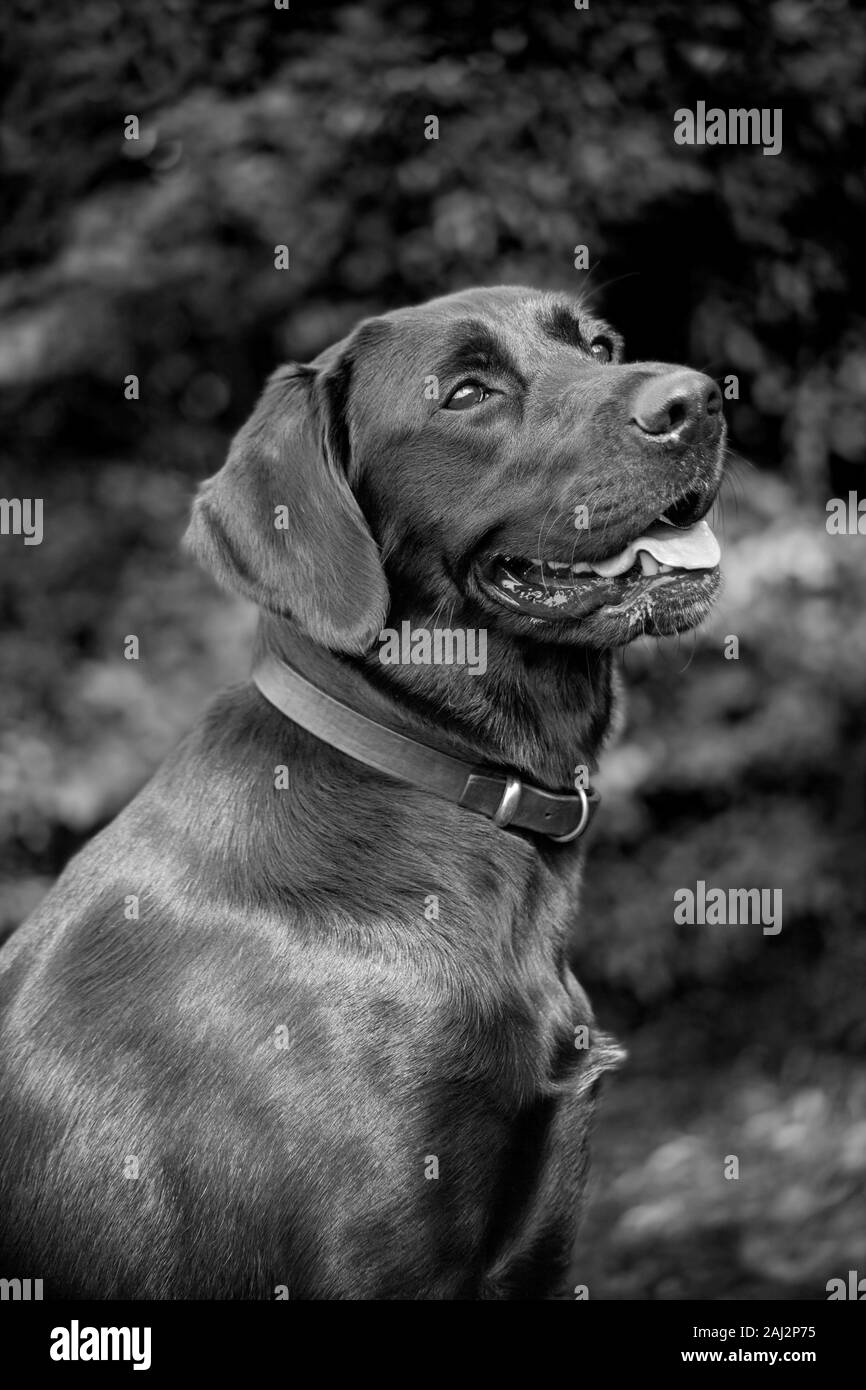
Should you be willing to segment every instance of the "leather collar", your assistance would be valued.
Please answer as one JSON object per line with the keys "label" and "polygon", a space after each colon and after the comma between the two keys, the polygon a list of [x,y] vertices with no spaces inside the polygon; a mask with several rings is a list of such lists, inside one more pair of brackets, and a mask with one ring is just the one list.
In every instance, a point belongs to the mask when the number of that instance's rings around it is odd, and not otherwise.
{"label": "leather collar", "polygon": [[269,653],[257,663],[252,679],[263,696],[281,713],[325,743],[368,766],[487,817],[502,829],[521,830],[543,835],[560,844],[576,840],[586,831],[601,800],[593,788],[558,794],[524,781],[514,772],[467,762],[409,737],[371,719],[325,692],[294,668]]}

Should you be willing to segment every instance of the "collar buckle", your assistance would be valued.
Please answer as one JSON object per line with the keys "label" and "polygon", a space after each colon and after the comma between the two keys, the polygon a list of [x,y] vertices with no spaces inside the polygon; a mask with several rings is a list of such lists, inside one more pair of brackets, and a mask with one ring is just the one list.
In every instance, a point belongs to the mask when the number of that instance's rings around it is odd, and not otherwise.
{"label": "collar buckle", "polygon": [[586,828],[590,817],[590,806],[589,799],[585,790],[582,786],[576,786],[575,790],[581,801],[581,815],[576,828],[567,834],[550,836],[550,839],[557,843],[568,843],[580,837]]}
{"label": "collar buckle", "polygon": [[[264,698],[289,719],[326,744],[381,773],[492,819],[497,828],[543,835],[553,842],[566,844],[579,838],[589,825],[600,799],[596,790],[579,787],[573,792],[552,792],[521,779],[515,772],[473,765],[371,719],[316,686],[298,670],[273,655],[266,655],[254,671],[253,680]],[[573,819],[579,807],[576,826]]]}
{"label": "collar buckle", "polygon": [[516,815],[523,790],[523,784],[517,776],[509,775],[499,805],[492,818],[494,823],[501,828],[507,827]]}

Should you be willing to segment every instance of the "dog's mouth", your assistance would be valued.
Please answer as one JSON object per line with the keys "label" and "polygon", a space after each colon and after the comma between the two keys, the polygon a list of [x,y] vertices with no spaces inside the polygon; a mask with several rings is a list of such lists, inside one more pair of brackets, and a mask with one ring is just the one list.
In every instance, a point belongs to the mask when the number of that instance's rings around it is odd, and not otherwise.
{"label": "dog's mouth", "polygon": [[484,569],[483,580],[487,592],[504,606],[541,620],[572,623],[593,614],[660,631],[677,631],[692,625],[697,607],[705,607],[718,587],[720,550],[716,537],[704,518],[694,519],[696,510],[689,499],[682,499],[638,532],[625,546],[598,559],[571,561],[560,558],[527,558],[511,555],[495,556]]}

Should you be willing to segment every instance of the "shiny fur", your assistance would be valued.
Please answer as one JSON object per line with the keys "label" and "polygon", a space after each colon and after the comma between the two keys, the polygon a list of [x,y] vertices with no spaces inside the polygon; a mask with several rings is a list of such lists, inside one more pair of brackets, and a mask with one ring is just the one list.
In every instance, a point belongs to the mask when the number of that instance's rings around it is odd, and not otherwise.
{"label": "shiny fur", "polygon": [[[582,849],[517,833],[367,769],[305,734],[246,684],[223,694],[132,803],[72,861],[49,896],[1,952],[0,1275],[44,1278],[47,1296],[350,1299],[546,1298],[561,1294],[575,1243],[597,1079],[617,1059],[567,961],[576,918]],[[370,321],[311,365],[278,370],[220,472],[199,491],[188,543],[219,580],[261,605],[260,642],[366,713],[472,760],[511,766],[542,785],[568,790],[578,763],[594,770],[614,709],[610,650],[627,637],[601,621],[556,630],[495,608],[479,587],[476,559],[491,549],[573,553],[572,505],[592,497],[608,549],[689,483],[712,487],[717,461],[709,448],[649,457],[627,428],[629,395],[659,364],[599,367],[588,355],[576,306],[561,297],[504,287],[462,294]],[[401,623],[487,628],[489,645],[484,677],[453,667],[384,667],[376,655],[379,630]],[[515,366],[497,416],[449,415],[424,387],[457,351],[496,372],[484,336],[490,333]],[[288,530],[273,527],[278,506],[288,508]],[[288,768],[288,788],[276,789],[275,768]]]}

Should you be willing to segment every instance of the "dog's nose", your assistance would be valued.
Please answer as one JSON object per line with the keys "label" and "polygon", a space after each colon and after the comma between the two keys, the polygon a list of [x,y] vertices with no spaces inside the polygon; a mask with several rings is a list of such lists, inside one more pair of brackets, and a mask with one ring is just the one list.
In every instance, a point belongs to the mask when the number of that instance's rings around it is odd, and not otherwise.
{"label": "dog's nose", "polygon": [[684,369],[652,378],[640,387],[633,404],[633,420],[645,435],[686,443],[690,442],[699,434],[709,435],[718,433],[721,423],[722,399],[720,390],[714,381],[699,372]]}

